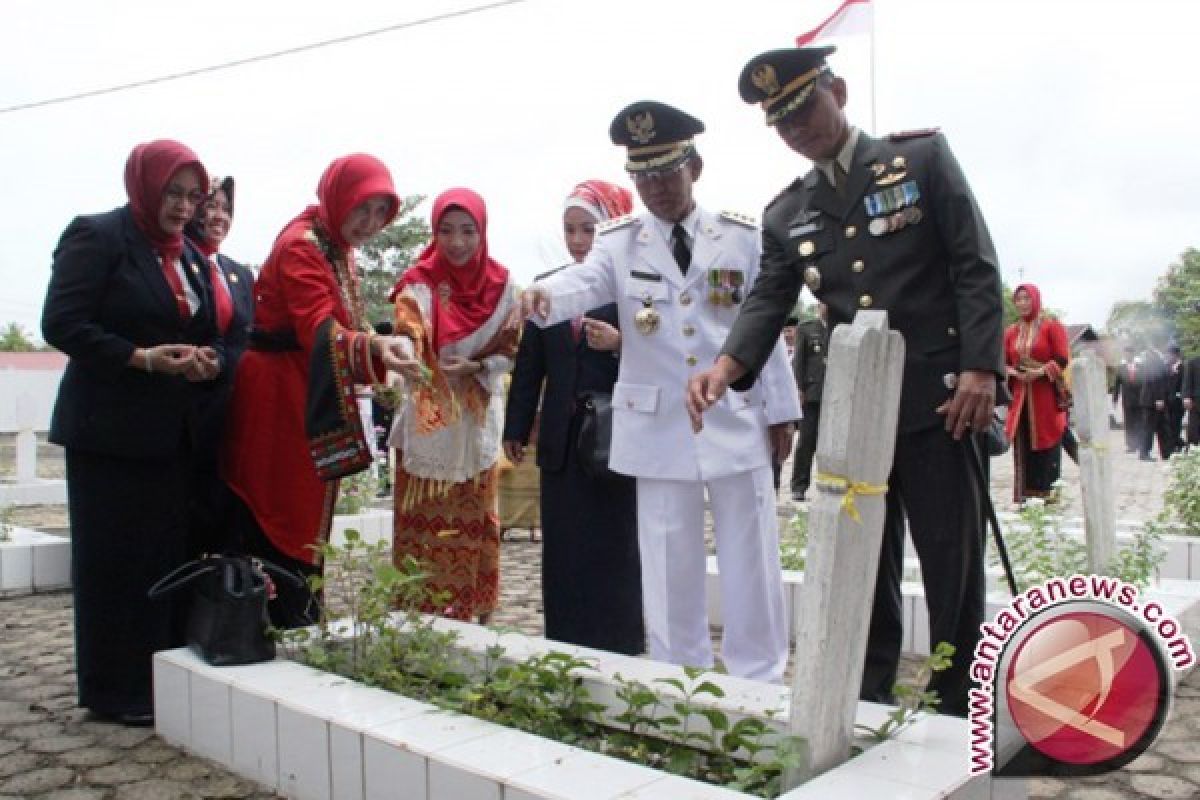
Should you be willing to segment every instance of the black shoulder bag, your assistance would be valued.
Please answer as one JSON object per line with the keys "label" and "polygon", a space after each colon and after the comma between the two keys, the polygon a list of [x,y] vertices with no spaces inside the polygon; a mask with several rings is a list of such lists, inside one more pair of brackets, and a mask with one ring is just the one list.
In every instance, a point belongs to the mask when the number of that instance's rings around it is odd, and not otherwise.
{"label": "black shoulder bag", "polygon": [[622,477],[609,469],[613,419],[613,414],[610,394],[598,391],[588,391],[580,393],[579,404],[581,418],[576,441],[576,455],[581,471],[589,477],[599,479],[609,479]]}
{"label": "black shoulder bag", "polygon": [[244,555],[206,555],[180,566],[154,584],[147,593],[151,599],[188,586],[192,588],[190,606],[187,611],[186,641],[206,662],[214,666],[225,666],[257,663],[275,658],[275,642],[266,634],[270,624],[266,605],[272,594],[272,577],[302,587],[305,581],[299,576],[270,562]]}

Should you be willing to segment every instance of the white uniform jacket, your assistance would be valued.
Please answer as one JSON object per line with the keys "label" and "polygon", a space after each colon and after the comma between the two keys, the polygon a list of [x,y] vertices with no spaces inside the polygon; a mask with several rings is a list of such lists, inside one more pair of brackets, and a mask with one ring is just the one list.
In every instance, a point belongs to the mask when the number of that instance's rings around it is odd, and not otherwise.
{"label": "white uniform jacket", "polygon": [[[693,374],[712,365],[757,274],[760,256],[760,233],[755,225],[738,216],[700,211],[688,274],[682,275],[659,228],[648,214],[620,219],[600,232],[586,262],[560,271],[537,283],[553,297],[549,319],[532,318],[537,325],[549,325],[579,316],[593,307],[616,302],[622,335],[619,375],[613,391],[614,426],[609,467],[622,474],[671,480],[708,480],[769,465],[767,425],[799,419],[803,414],[782,338],[764,367],[761,379],[747,392],[728,391],[722,400],[705,414],[703,431],[693,434],[684,402],[687,381]],[[634,317],[649,306],[658,314],[657,331],[642,333]],[[714,302],[712,282],[717,282],[730,303]]]}

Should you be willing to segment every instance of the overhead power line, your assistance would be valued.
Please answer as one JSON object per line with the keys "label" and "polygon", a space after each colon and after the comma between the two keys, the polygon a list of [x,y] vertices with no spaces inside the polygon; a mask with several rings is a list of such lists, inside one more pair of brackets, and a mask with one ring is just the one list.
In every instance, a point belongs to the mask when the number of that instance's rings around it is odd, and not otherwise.
{"label": "overhead power line", "polygon": [[522,3],[528,0],[498,0],[491,3],[470,8],[449,12],[353,34],[185,71],[87,91],[0,108],[0,114],[16,112],[126,91],[240,67],[355,41],[396,31],[490,11],[503,7]]}

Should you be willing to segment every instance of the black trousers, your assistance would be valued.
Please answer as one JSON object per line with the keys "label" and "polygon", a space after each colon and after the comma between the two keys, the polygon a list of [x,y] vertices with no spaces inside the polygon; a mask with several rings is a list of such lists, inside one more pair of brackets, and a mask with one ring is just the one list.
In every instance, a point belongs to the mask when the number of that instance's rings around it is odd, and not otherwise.
{"label": "black trousers", "polygon": [[1127,451],[1133,452],[1138,450],[1140,446],[1140,433],[1144,409],[1136,404],[1136,399],[1129,399],[1123,392],[1122,396],[1122,412],[1124,423],[1124,434]]}
{"label": "black trousers", "polygon": [[800,421],[798,435],[795,447],[790,487],[793,492],[806,493],[811,483],[811,469],[817,444],[820,403],[805,403],[803,407],[803,417]]}
{"label": "black trousers", "polygon": [[1140,456],[1146,457],[1150,455],[1154,443],[1157,438],[1159,455],[1164,460],[1173,453],[1175,437],[1169,433],[1169,422],[1167,412],[1151,406],[1141,408],[1138,451]]}
{"label": "black trousers", "polygon": [[300,580],[297,585],[281,580],[274,580],[276,595],[267,605],[271,624],[277,628],[284,629],[304,627],[316,623],[320,614],[322,597],[320,592],[314,594],[308,587],[308,578],[322,574],[322,566],[292,558],[276,548],[263,532],[248,506],[235,494],[230,491],[229,510],[231,550],[262,558],[295,574]]}
{"label": "black trousers", "polygon": [[75,646],[79,705],[105,715],[152,714],[152,653],[184,645],[183,609],[186,601],[182,593],[172,593],[151,601],[146,591],[161,577],[191,558],[188,519],[191,459],[186,451],[167,459],[138,460],[85,452],[70,448],[65,452],[72,555],[71,576],[74,602]]}
{"label": "black trousers", "polygon": [[931,646],[944,641],[956,646],[950,669],[934,675],[928,687],[939,692],[942,713],[966,716],[969,670],[985,611],[985,582],[983,558],[983,512],[974,470],[967,459],[975,456],[966,441],[955,442],[941,427],[898,435],[893,469],[890,476],[882,544],[860,696],[866,701],[891,702],[903,635],[901,586],[906,518],[921,567],[928,610]]}

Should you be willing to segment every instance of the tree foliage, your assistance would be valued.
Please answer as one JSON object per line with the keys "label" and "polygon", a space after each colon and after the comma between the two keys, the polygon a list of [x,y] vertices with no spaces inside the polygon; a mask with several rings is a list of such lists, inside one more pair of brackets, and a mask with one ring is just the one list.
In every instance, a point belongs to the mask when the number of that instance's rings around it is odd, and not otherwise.
{"label": "tree foliage", "polygon": [[1178,342],[1185,353],[1200,353],[1200,250],[1189,248],[1181,254],[1177,261],[1169,266],[1166,273],[1160,277],[1153,294],[1153,308],[1167,324],[1167,332]]}
{"label": "tree foliage", "polygon": [[20,323],[10,322],[0,335],[0,352],[31,352],[38,349]]}
{"label": "tree foliage", "polygon": [[431,230],[425,219],[412,216],[413,209],[425,199],[423,195],[411,195],[402,199],[401,209],[394,222],[360,248],[359,266],[363,277],[362,290],[368,318],[373,323],[392,320],[392,312],[387,297],[399,276],[413,263],[420,250],[430,240]]}

